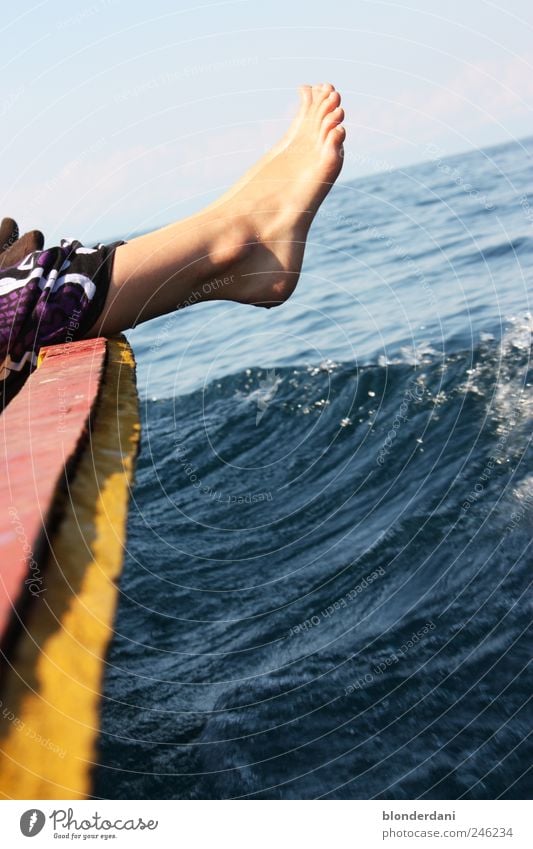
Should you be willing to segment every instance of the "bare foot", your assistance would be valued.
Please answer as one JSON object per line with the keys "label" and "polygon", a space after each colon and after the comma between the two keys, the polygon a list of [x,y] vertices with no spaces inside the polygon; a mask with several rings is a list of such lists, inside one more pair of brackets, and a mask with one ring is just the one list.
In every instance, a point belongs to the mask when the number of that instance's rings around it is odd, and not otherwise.
{"label": "bare foot", "polygon": [[328,84],[302,88],[300,112],[285,137],[216,204],[191,217],[131,240],[115,249],[110,285],[101,315],[86,336],[111,335],[150,319],[205,300],[221,299],[268,307],[280,304],[290,296],[298,282],[308,230],[319,207],[341,170],[345,132],[341,124],[344,118],[338,93]]}
{"label": "bare foot", "polygon": [[258,175],[268,162],[281,153],[295,138],[313,102],[313,97],[320,91],[329,96],[328,106],[332,110],[339,106],[341,102],[341,96],[330,83],[325,83],[317,86],[303,85],[299,88],[300,105],[297,113],[283,137],[262,157],[226,192],[211,204],[208,209],[214,208],[234,197],[248,182]]}
{"label": "bare foot", "polygon": [[218,206],[219,214],[224,216],[230,229],[238,222],[252,226],[247,253],[224,271],[225,279],[232,278],[232,282],[212,292],[214,298],[268,307],[282,304],[294,290],[299,278],[308,230],[317,211],[339,174],[342,166],[342,148],[346,132],[341,125],[344,117],[339,94],[329,85],[304,87],[300,111],[287,135],[270,155],[262,159],[250,177],[250,172]]}

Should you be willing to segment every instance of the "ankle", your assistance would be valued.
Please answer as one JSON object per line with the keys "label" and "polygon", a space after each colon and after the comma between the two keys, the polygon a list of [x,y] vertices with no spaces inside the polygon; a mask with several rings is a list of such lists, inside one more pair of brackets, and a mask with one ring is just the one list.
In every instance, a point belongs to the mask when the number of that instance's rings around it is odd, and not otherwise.
{"label": "ankle", "polygon": [[220,231],[213,241],[209,255],[212,262],[213,277],[223,276],[227,270],[248,256],[257,240],[257,236],[249,216],[222,215],[220,222]]}

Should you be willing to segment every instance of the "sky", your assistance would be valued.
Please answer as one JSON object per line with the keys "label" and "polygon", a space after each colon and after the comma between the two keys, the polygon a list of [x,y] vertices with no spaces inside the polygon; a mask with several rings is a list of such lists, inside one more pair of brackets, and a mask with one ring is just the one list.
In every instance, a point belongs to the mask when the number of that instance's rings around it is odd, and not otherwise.
{"label": "sky", "polygon": [[342,92],[347,136],[343,181],[404,166],[431,158],[533,135],[533,3],[529,0],[506,0],[505,5],[487,0],[351,0],[228,0],[223,2],[96,0],[36,2],[4,5],[2,16],[2,77],[1,214],[15,216],[23,229],[41,228],[49,245],[66,236],[88,243],[130,236],[195,212],[226,188],[282,134],[296,109],[298,84],[330,81]]}

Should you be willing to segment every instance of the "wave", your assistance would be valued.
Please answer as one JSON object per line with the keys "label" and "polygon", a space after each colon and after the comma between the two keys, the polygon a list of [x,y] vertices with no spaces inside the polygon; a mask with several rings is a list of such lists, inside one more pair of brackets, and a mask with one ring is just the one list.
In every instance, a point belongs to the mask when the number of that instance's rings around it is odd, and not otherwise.
{"label": "wave", "polygon": [[[507,687],[521,723],[527,688],[522,676],[525,652],[522,633],[528,621],[526,551],[531,535],[533,496],[530,449],[531,385],[529,370],[532,322],[529,316],[513,322],[499,341],[487,334],[473,349],[442,356],[427,348],[414,363],[403,360],[359,367],[327,361],[307,367],[245,370],[209,384],[204,391],[145,405],[144,440],[130,521],[130,551],[108,681],[120,705],[106,709],[109,728],[127,711],[131,734],[165,777],[142,775],[143,793],[192,797],[313,798],[322,786],[332,798],[410,798],[421,793],[429,798],[490,797],[496,785],[480,777],[510,744],[504,733],[492,734],[500,709],[492,683],[497,669],[498,688]],[[128,740],[104,737],[106,754],[128,763]],[[102,796],[116,793],[104,769],[98,776]],[[469,730],[486,743],[479,752],[470,744]],[[512,756],[504,765],[509,777],[517,769]],[[444,745],[435,756],[436,731]],[[134,661],[135,676],[123,672]]]}

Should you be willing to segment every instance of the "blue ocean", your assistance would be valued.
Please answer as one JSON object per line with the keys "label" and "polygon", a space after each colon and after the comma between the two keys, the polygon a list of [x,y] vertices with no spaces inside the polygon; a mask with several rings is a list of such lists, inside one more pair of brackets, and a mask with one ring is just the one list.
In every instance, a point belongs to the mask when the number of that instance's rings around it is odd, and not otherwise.
{"label": "blue ocean", "polygon": [[114,637],[106,665],[102,726],[94,795],[102,798],[423,799],[524,799],[533,791],[528,630],[531,619],[530,569],[533,516],[531,343],[533,262],[533,142],[532,138],[448,158],[432,148],[423,164],[336,185],[311,228],[301,280],[292,298],[280,309],[264,310],[223,302],[195,305],[131,331],[142,411],[142,446],[131,500],[126,557]]}

